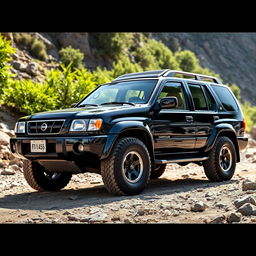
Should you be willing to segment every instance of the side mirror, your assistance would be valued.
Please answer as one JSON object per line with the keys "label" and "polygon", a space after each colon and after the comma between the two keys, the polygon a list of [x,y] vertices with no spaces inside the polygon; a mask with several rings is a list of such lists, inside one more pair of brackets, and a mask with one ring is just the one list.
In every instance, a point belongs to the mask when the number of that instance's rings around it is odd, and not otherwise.
{"label": "side mirror", "polygon": [[163,109],[169,109],[176,108],[178,104],[178,99],[175,97],[164,97],[166,98],[162,98],[160,101],[160,108]]}
{"label": "side mirror", "polygon": [[78,103],[75,103],[71,104],[71,106],[72,108],[76,106],[75,105]]}

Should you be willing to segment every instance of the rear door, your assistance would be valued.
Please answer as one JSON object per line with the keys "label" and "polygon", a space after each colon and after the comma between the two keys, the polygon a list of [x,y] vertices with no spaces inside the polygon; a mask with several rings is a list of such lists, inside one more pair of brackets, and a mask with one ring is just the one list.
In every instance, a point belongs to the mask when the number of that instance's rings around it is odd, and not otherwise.
{"label": "rear door", "polygon": [[162,109],[153,121],[153,136],[154,136],[156,155],[157,153],[168,154],[181,154],[179,153],[190,151],[194,149],[196,139],[195,138],[195,128],[189,107],[187,98],[186,89],[181,81],[175,81],[165,81],[163,85],[162,89],[158,96],[158,102],[161,98],[166,97],[175,96],[178,100],[178,104],[177,108],[173,109]]}
{"label": "rear door", "polygon": [[195,149],[201,150],[205,146],[214,126],[214,122],[218,120],[219,118],[217,110],[217,105],[209,90],[205,84],[193,82],[187,82],[193,100],[194,114],[194,121],[196,137]]}

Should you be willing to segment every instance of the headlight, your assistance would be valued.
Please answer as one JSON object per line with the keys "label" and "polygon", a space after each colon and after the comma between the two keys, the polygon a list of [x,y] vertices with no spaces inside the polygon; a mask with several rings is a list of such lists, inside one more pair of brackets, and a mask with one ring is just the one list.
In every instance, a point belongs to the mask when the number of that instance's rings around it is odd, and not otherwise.
{"label": "headlight", "polygon": [[73,120],[70,128],[70,131],[86,131],[87,129],[88,120],[84,120],[81,119],[77,120]]}
{"label": "headlight", "polygon": [[92,119],[88,120],[80,119],[76,119],[78,120],[73,120],[71,124],[70,131],[89,131],[97,131],[101,128],[103,121],[102,119]]}
{"label": "headlight", "polygon": [[89,121],[88,130],[89,131],[98,131],[101,127],[103,122],[102,119],[92,119]]}
{"label": "headlight", "polygon": [[24,122],[17,122],[15,125],[15,133],[25,133],[25,127],[26,123]]}

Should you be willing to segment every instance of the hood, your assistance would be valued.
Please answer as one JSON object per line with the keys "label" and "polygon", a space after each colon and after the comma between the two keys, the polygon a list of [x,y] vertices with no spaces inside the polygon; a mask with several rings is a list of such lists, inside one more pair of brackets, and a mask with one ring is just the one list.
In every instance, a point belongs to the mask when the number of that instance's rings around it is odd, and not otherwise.
{"label": "hood", "polygon": [[112,106],[114,105],[110,106],[94,106],[79,108],[71,108],[59,110],[43,112],[38,113],[34,114],[28,117],[27,116],[28,120],[38,120],[59,119],[64,119],[95,118],[99,118],[103,116],[129,116],[137,114],[142,113],[142,108],[145,112],[145,107],[140,106],[118,105]]}

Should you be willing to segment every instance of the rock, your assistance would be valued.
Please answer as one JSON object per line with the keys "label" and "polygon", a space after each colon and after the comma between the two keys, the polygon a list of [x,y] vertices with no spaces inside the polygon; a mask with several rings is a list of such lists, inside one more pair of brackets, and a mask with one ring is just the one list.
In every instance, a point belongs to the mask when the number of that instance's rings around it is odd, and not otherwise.
{"label": "rock", "polygon": [[64,215],[68,215],[73,214],[69,211],[67,210],[62,214]]}
{"label": "rock", "polygon": [[253,205],[249,203],[246,203],[246,204],[239,208],[237,211],[241,213],[242,215],[247,216],[255,215],[256,217],[256,206]]}
{"label": "rock", "polygon": [[12,61],[11,63],[14,68],[15,69],[23,72],[26,71],[27,65],[20,61]]}
{"label": "rock", "polygon": [[20,167],[17,165],[11,165],[10,168],[11,169],[14,171],[20,171]]}
{"label": "rock", "polygon": [[1,171],[1,175],[13,175],[16,173],[12,170],[9,169],[5,169]]}
{"label": "rock", "polygon": [[242,189],[243,191],[252,190],[256,190],[256,182],[254,181],[244,180],[246,181],[243,181],[242,185]]}
{"label": "rock", "polygon": [[256,140],[256,125],[255,125],[251,128],[250,133],[252,137],[252,139]]}
{"label": "rock", "polygon": [[105,221],[108,216],[106,213],[102,212],[98,212],[94,214],[88,216],[89,218],[89,222],[98,222]]}
{"label": "rock", "polygon": [[138,209],[137,214],[137,215],[142,216],[146,213],[145,212],[144,209]]}
{"label": "rock", "polygon": [[234,201],[234,204],[236,208],[239,208],[243,205],[247,203],[248,203],[252,204],[256,206],[256,201],[254,197],[252,196],[248,196],[244,197],[242,199],[238,199]]}
{"label": "rock", "polygon": [[30,63],[29,63],[26,69],[26,71],[29,75],[33,76],[37,76],[38,74],[38,68],[37,63],[33,62],[32,62]]}
{"label": "rock", "polygon": [[220,215],[222,216],[219,216],[215,218],[211,221],[208,223],[213,224],[221,224],[225,223],[226,219],[226,216],[224,215]]}
{"label": "rock", "polygon": [[17,165],[19,167],[23,167],[23,163],[21,159],[17,158],[15,158],[9,161],[9,165]]}
{"label": "rock", "polygon": [[181,175],[182,178],[187,179],[189,178],[189,175],[187,174],[183,174],[185,175]]}
{"label": "rock", "polygon": [[232,212],[227,218],[228,223],[239,222],[240,222],[241,218],[242,215],[239,213]]}
{"label": "rock", "polygon": [[205,195],[205,197],[213,197],[214,194],[211,192],[207,192]]}
{"label": "rock", "polygon": [[76,49],[80,49],[81,52],[85,54],[86,57],[91,55],[90,47],[88,39],[88,34],[87,32],[73,33],[68,33],[63,32],[65,33],[59,33],[57,34],[57,38],[62,47],[66,47],[70,45],[71,46]]}
{"label": "rock", "polygon": [[191,211],[196,212],[201,212],[205,210],[207,206],[205,203],[201,202],[199,202],[195,203],[191,208]]}
{"label": "rock", "polygon": [[222,209],[227,207],[227,205],[220,202],[215,205],[215,206],[219,208],[223,208]]}
{"label": "rock", "polygon": [[246,153],[245,156],[246,158],[250,158],[254,156],[253,155],[252,153]]}
{"label": "rock", "polygon": [[5,146],[9,145],[10,137],[5,133],[1,131],[0,132],[0,145],[7,145]]}
{"label": "rock", "polygon": [[114,216],[110,219],[113,221],[120,221],[120,217],[118,216]]}

